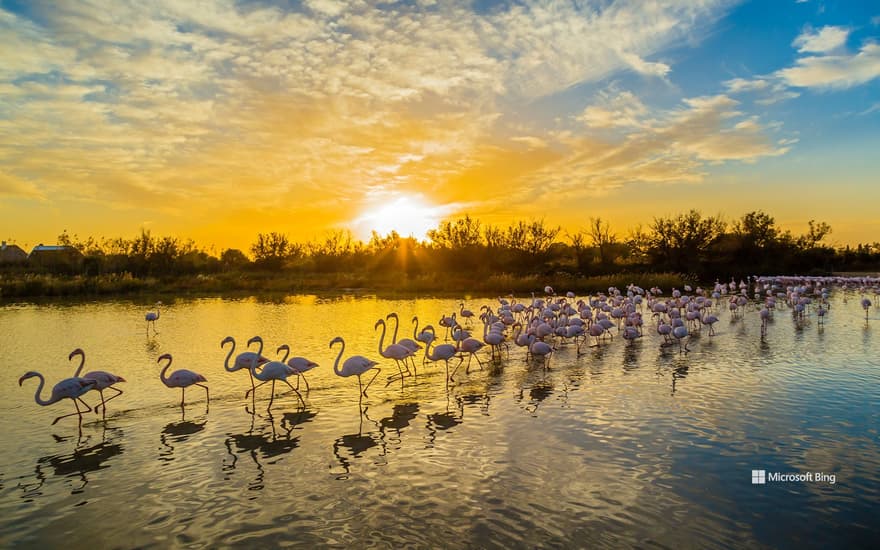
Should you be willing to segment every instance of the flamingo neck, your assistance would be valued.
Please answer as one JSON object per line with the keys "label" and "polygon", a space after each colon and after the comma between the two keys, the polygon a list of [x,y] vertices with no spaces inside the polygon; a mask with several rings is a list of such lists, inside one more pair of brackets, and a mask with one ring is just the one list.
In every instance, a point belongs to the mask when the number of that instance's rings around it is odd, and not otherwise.
{"label": "flamingo neck", "polygon": [[288,357],[290,353],[290,349],[289,347],[285,347],[284,350],[285,350],[284,357],[279,361],[286,364]]}
{"label": "flamingo neck", "polygon": [[168,383],[168,378],[166,377],[166,373],[169,368],[171,365],[173,360],[170,358],[168,358],[168,362],[160,372],[160,379],[163,383],[167,385]]}
{"label": "flamingo neck", "polygon": [[235,350],[236,344],[234,339],[231,340],[232,346],[227,355],[224,364],[225,371],[232,372],[236,369],[230,368],[229,363],[232,356]]}
{"label": "flamingo neck", "polygon": [[345,344],[344,340],[340,340],[341,347],[339,352],[335,360],[333,368],[335,373],[340,376],[344,375],[343,374],[342,369],[339,368],[339,364],[345,348]]}
{"label": "flamingo neck", "polygon": [[399,320],[397,316],[392,317],[395,321],[395,325],[394,330],[392,336],[392,343],[396,343],[399,325]]}
{"label": "flamingo neck", "polygon": [[382,330],[378,346],[378,350],[380,355],[385,356],[384,352],[383,354],[383,349],[384,337],[386,333],[386,326],[384,320],[381,320],[381,324]]}
{"label": "flamingo neck", "polygon": [[412,321],[414,325],[413,334],[413,340],[418,340],[418,338],[417,334],[418,330],[419,322],[417,317],[414,317]]}
{"label": "flamingo neck", "polygon": [[43,400],[40,395],[44,386],[45,382],[44,376],[38,373],[36,374],[39,379],[39,383],[34,395],[36,403],[42,406],[50,405],[55,402],[51,399],[47,400]]}
{"label": "flamingo neck", "polygon": [[85,357],[84,352],[82,353],[77,353],[80,357],[80,362],[78,367],[74,374],[74,377],[79,377],[80,374],[84,366]]}

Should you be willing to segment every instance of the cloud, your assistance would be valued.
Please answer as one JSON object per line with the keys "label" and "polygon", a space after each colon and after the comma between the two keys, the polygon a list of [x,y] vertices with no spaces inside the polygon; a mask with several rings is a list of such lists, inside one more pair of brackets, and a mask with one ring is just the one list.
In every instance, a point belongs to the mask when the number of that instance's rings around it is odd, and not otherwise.
{"label": "cloud", "polygon": [[562,134],[556,146],[565,146],[568,150],[561,158],[533,174],[526,176],[531,184],[527,190],[523,185],[516,197],[505,196],[504,200],[525,203],[539,195],[545,196],[549,193],[562,193],[566,196],[601,195],[626,185],[637,183],[698,183],[704,180],[711,166],[731,162],[755,162],[761,158],[785,155],[796,140],[780,139],[775,144],[770,135],[776,128],[740,111],[738,102],[726,95],[704,96],[684,99],[679,107],[665,111],[648,109],[640,99],[630,92],[620,92],[613,87],[596,97],[601,107],[588,107],[578,121],[598,122],[600,127],[607,123],[624,132],[619,138],[600,139],[595,136]]}
{"label": "cloud", "polygon": [[30,182],[16,176],[0,170],[0,196],[5,196],[15,198],[36,199],[45,200],[45,195],[37,186]]}
{"label": "cloud", "polygon": [[844,46],[849,35],[850,31],[844,27],[826,26],[816,31],[810,28],[805,29],[793,42],[792,46],[796,47],[800,53],[823,53],[830,52]]}
{"label": "cloud", "polygon": [[775,74],[789,86],[798,87],[840,89],[849,88],[866,83],[880,76],[880,45],[870,42],[863,45],[857,54],[850,54],[811,56],[798,59],[795,66],[780,70]]}
{"label": "cloud", "polygon": [[643,123],[642,119],[646,116],[648,111],[645,105],[632,92],[626,91],[617,92],[616,90],[611,89],[600,92],[594,104],[587,106],[584,110],[576,119],[593,128],[640,127]]}

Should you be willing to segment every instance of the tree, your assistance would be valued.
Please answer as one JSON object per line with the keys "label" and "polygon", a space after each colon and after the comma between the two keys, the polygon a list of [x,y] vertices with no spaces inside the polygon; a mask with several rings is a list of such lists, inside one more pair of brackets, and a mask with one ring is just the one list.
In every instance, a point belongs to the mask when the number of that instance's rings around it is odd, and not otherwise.
{"label": "tree", "polygon": [[735,221],[732,225],[732,231],[735,236],[739,238],[741,246],[748,249],[755,248],[763,248],[776,244],[778,239],[778,229],[776,228],[774,218],[760,210],[744,214],[740,219]]}
{"label": "tree", "polygon": [[617,244],[617,238],[611,231],[609,223],[598,217],[594,218],[590,218],[590,224],[588,230],[592,245],[598,250],[600,263],[604,265],[609,265],[613,260],[611,253],[615,244]]}
{"label": "tree", "polygon": [[831,233],[832,230],[829,224],[822,222],[817,222],[811,219],[808,223],[809,228],[807,233],[797,238],[797,245],[803,249],[812,249],[817,247],[824,237]]}
{"label": "tree", "polygon": [[282,267],[285,261],[295,254],[296,248],[292,246],[286,235],[276,232],[272,232],[267,234],[259,233],[257,236],[257,240],[251,247],[252,254],[253,252],[255,264],[265,268],[276,269]]}
{"label": "tree", "polygon": [[480,227],[482,223],[466,214],[464,217],[454,221],[443,221],[437,229],[432,229],[427,232],[428,239],[437,247],[455,250],[460,249],[477,246],[482,244]]}

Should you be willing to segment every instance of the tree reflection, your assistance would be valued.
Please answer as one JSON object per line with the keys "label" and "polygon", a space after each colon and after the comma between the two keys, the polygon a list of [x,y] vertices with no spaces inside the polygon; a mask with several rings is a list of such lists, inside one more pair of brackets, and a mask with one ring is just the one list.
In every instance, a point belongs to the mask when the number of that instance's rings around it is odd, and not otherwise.
{"label": "tree reflection", "polygon": [[[44,470],[50,467],[53,475],[73,480],[78,480],[78,484],[73,486],[70,494],[78,494],[83,492],[89,481],[88,474],[107,467],[106,463],[109,459],[122,453],[124,449],[120,442],[124,434],[120,428],[105,428],[101,432],[100,442],[93,442],[94,436],[90,435],[83,438],[81,434],[77,436],[73,450],[69,452],[44,456],[38,459],[35,465],[35,483],[19,484],[19,488],[23,491],[22,497],[29,500],[42,495],[41,489],[47,478]],[[71,436],[53,436],[58,444],[65,444],[74,437]]]}

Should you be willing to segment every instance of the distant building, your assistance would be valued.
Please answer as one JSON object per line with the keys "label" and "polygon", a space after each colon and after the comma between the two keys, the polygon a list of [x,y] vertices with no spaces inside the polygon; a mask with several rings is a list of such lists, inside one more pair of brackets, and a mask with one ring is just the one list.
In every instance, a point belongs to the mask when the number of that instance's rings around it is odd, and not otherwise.
{"label": "distant building", "polygon": [[83,262],[83,255],[75,248],[71,246],[61,245],[46,245],[40,244],[33,248],[29,256],[30,261],[32,265],[52,269],[72,269],[81,267]]}
{"label": "distant building", "polygon": [[7,244],[7,241],[2,241],[2,245],[0,245],[0,264],[20,264],[25,262],[28,260],[28,256],[26,252],[15,244]]}

